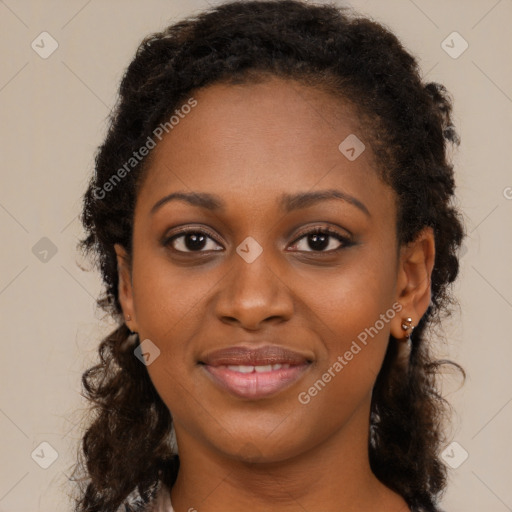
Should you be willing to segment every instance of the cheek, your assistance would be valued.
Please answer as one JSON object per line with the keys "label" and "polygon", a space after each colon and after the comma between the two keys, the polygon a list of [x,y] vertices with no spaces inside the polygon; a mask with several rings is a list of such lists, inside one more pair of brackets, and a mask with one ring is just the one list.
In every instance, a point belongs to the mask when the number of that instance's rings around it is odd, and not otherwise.
{"label": "cheek", "polygon": [[204,309],[209,290],[218,279],[213,280],[206,269],[203,274],[196,269],[180,268],[172,264],[163,257],[141,252],[139,261],[143,262],[138,267],[135,261],[133,272],[134,301],[140,340],[149,339],[160,349],[159,356],[146,368],[157,391],[173,414],[174,418],[188,418],[197,415],[197,397],[200,396],[190,380],[194,367],[194,339],[200,337],[205,325]]}
{"label": "cheek", "polygon": [[[331,338],[335,333],[343,333],[344,341],[348,337],[355,338],[361,332],[370,327],[391,307],[395,297],[395,282],[394,259],[381,253],[381,257],[376,261],[374,254],[368,255],[362,251],[355,253],[343,268],[330,270],[328,275],[317,280],[317,286],[303,289],[309,298],[306,303],[312,306],[330,331]],[[390,326],[386,322],[387,330]]]}
{"label": "cheek", "polygon": [[315,312],[309,316],[316,324],[315,330],[323,335],[323,351],[319,360],[319,372],[324,379],[329,390],[324,399],[331,403],[346,395],[347,388],[351,390],[350,397],[345,398],[355,402],[370,392],[382,364],[389,340],[391,322],[397,313],[393,306],[395,299],[394,261],[392,252],[388,250],[388,254],[381,252],[378,258],[373,254],[369,257],[356,258],[353,264],[330,274],[329,279],[323,279],[322,293],[310,294],[310,299],[304,303]]}
{"label": "cheek", "polygon": [[[355,290],[347,289],[347,294],[341,293],[337,289],[333,290],[331,307],[320,312],[316,330],[329,333],[322,338],[323,345],[315,370],[304,383],[296,397],[301,406],[296,415],[289,416],[297,423],[310,426],[312,432],[316,432],[317,440],[330,434],[346,423],[356,410],[369,405],[373,388],[384,359],[389,339],[390,322],[396,313],[387,299],[387,294],[380,290],[380,296],[374,288],[368,288],[356,296]],[[280,429],[280,434],[286,435],[287,425]],[[313,425],[321,418],[321,427]],[[313,438],[309,442],[316,442]]]}
{"label": "cheek", "polygon": [[141,251],[140,264],[135,261],[133,272],[133,280],[134,300],[136,316],[142,335],[157,340],[164,341],[170,337],[187,338],[187,330],[198,326],[201,316],[201,312],[209,290],[215,282],[210,275],[212,271],[187,268],[174,265],[163,256]]}

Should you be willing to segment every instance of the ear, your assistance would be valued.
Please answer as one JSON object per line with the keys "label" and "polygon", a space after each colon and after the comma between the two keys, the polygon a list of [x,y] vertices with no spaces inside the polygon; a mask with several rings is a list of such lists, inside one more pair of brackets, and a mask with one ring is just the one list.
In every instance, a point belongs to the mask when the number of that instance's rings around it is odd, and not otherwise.
{"label": "ear", "polygon": [[399,315],[394,318],[391,324],[391,335],[398,340],[406,337],[406,333],[402,328],[402,321],[409,316],[412,320],[412,325],[416,326],[428,308],[431,300],[431,277],[435,259],[435,239],[432,227],[425,227],[414,240],[400,249],[399,263],[397,277],[396,300],[401,304],[402,308]]}
{"label": "ear", "polygon": [[117,257],[117,265],[119,282],[118,287],[118,296],[123,310],[123,314],[125,318],[125,323],[132,332],[138,332],[137,324],[134,306],[130,262],[125,248],[119,244],[115,244],[114,247]]}

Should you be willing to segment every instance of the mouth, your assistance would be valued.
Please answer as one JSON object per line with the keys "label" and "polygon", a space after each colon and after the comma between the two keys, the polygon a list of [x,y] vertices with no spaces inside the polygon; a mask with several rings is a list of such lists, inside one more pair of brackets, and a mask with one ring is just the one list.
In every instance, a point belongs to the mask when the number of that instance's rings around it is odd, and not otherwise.
{"label": "mouth", "polygon": [[240,346],[219,350],[204,357],[199,363],[209,378],[219,387],[237,397],[254,400],[268,397],[276,394],[291,386],[308,370],[312,360],[306,356],[280,346],[271,345],[254,349]]}

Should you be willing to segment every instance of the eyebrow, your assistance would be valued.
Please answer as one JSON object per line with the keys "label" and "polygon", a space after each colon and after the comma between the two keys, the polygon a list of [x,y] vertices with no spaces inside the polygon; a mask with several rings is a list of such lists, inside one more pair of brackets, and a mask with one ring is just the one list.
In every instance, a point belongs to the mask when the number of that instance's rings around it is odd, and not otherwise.
{"label": "eyebrow", "polygon": [[[346,202],[358,208],[369,217],[371,217],[369,210],[360,200],[342,191],[333,189],[319,191],[307,192],[292,194],[282,194],[278,201],[281,208],[285,213],[289,213],[298,209],[310,207],[319,202],[334,199]],[[180,200],[188,203],[194,206],[200,207],[212,211],[224,211],[226,206],[223,200],[218,196],[207,193],[198,193],[174,192],[162,198],[154,204],[150,212],[151,216],[164,205],[174,200]]]}

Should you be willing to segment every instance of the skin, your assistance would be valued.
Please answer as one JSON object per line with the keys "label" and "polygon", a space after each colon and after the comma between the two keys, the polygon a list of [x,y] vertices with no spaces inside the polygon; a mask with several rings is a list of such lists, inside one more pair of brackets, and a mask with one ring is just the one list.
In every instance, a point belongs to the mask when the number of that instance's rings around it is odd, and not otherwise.
{"label": "skin", "polygon": [[[410,316],[416,326],[430,303],[430,280],[435,254],[433,231],[428,227],[409,246],[397,247],[395,192],[379,178],[370,146],[354,161],[349,161],[337,147],[350,133],[365,139],[354,110],[348,104],[319,89],[275,77],[260,84],[213,85],[194,92],[198,104],[153,150],[151,164],[136,201],[131,265],[122,246],[116,245],[120,277],[119,296],[130,329],[139,333],[140,340],[150,339],[162,352],[147,368],[154,385],[173,416],[182,467],[170,495],[176,512],[250,511],[395,512],[409,510],[404,500],[372,475],[368,459],[368,436],[371,393],[391,336],[404,340],[403,319]],[[254,400],[238,398],[214,385],[197,361],[205,352],[234,345],[263,345],[270,341],[309,355],[313,361],[306,373],[292,386],[269,398]],[[299,402],[298,394],[309,389],[366,328],[372,326],[394,303],[402,308],[307,405]],[[354,197],[367,207],[369,215],[346,200],[324,200],[285,214],[278,201],[283,193],[309,192],[334,188]],[[213,212],[181,201],[168,202],[151,215],[151,208],[162,198],[176,191],[214,193],[225,202],[225,209]],[[177,226],[205,230],[214,235],[195,251],[188,249],[183,236],[164,246],[161,239],[176,232]],[[345,245],[331,236],[325,249],[316,248],[303,233],[317,226],[330,227],[353,243]],[[235,250],[250,235],[264,250],[256,260],[248,264]]]}

